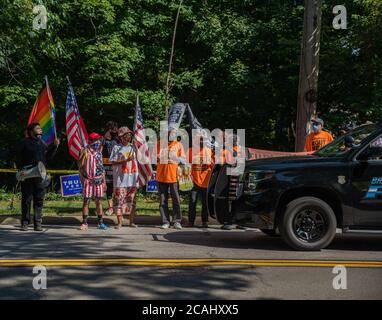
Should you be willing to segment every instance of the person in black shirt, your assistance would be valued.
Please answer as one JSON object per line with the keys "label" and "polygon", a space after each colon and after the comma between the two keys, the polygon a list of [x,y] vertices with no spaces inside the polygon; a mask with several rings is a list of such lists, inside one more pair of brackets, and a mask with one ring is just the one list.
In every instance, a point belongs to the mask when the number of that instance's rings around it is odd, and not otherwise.
{"label": "person in black shirt", "polygon": [[106,193],[108,204],[108,208],[105,214],[110,215],[114,213],[113,204],[113,170],[112,165],[109,160],[112,151],[114,147],[119,143],[118,136],[118,127],[119,129],[118,122],[110,121],[106,123],[105,129],[106,130],[103,141],[103,149],[102,154],[104,167],[106,174],[106,187],[107,185]]}
{"label": "person in black shirt", "polygon": [[[47,160],[53,158],[59,144],[59,140],[55,139],[54,144],[47,146],[45,142],[41,139],[42,135],[42,129],[38,123],[31,123],[26,129],[27,137],[24,139],[17,145],[14,156],[16,165],[19,170],[35,167],[40,161],[46,166],[47,164]],[[47,186],[45,182],[40,178],[29,178],[21,182],[21,189],[22,197],[21,202],[22,214],[21,223],[23,231],[27,231],[31,216],[31,204],[33,198],[34,220],[34,231],[42,231],[41,222],[42,224],[42,210],[44,198]]]}

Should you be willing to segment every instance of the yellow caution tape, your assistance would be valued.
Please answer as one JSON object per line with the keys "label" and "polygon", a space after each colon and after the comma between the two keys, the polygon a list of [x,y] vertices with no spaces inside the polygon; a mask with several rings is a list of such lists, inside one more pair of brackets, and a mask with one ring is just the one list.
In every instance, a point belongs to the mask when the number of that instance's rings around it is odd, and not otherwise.
{"label": "yellow caution tape", "polygon": [[[53,174],[74,174],[78,173],[78,170],[47,170],[48,173]],[[19,170],[15,169],[0,169],[0,173],[15,173]]]}

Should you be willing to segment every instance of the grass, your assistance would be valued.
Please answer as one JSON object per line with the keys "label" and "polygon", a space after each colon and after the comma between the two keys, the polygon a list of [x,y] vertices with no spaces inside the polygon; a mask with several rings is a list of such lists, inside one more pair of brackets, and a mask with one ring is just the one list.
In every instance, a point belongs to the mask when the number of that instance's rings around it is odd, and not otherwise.
{"label": "grass", "polygon": [[[46,216],[59,216],[82,215],[82,197],[64,198],[59,194],[55,193],[48,193],[45,198],[43,210],[43,214]],[[159,198],[157,194],[152,194],[144,195],[140,193],[137,196],[137,215],[146,215],[159,216]],[[0,215],[20,215],[21,211],[21,196],[18,192],[14,197],[14,208],[10,210],[10,206],[13,195],[12,193],[6,192],[4,190],[0,190]],[[181,196],[181,209],[184,214],[188,212],[188,196]],[[92,201],[90,209],[90,215],[95,215],[95,205]],[[106,199],[103,202],[103,208],[107,209],[108,205]],[[171,198],[168,203],[171,210]],[[197,209],[199,212],[201,208],[199,203]]]}

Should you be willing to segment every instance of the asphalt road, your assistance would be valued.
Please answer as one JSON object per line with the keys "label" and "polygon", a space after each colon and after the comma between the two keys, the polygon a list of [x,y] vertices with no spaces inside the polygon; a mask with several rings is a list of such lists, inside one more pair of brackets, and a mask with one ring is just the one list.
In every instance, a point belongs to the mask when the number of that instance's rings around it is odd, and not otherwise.
{"label": "asphalt road", "polygon": [[[92,228],[84,233],[75,226],[49,226],[41,233],[19,231],[16,226],[0,226],[0,299],[228,299],[382,299],[382,236],[350,235],[338,234],[330,247],[319,252],[299,252],[291,250],[280,238],[269,237],[256,230],[244,230],[222,231],[217,226],[207,229],[162,230],[157,227],[144,226],[137,229],[127,228],[102,231]],[[35,276],[32,272],[34,265],[44,265],[47,269],[47,289],[37,290],[33,288],[32,283]],[[333,267],[337,265],[344,265],[346,269],[346,289],[333,289],[334,272]]]}

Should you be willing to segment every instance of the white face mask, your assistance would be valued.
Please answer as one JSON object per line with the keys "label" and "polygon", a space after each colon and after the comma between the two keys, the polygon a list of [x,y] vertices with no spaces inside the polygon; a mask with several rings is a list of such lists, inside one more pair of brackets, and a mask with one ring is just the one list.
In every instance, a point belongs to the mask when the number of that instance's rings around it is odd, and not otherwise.
{"label": "white face mask", "polygon": [[171,132],[169,135],[168,141],[169,140],[171,142],[176,140],[177,137],[176,132]]}

